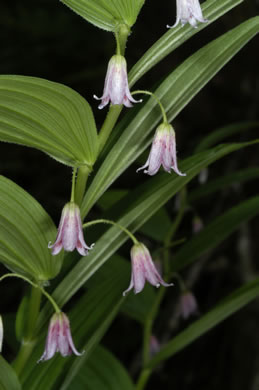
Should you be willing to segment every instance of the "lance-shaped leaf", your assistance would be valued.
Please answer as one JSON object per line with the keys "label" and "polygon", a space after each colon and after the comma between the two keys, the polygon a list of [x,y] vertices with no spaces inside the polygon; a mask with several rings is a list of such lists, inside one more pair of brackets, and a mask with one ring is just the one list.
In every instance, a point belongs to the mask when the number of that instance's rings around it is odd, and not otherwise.
{"label": "lance-shaped leaf", "polygon": [[0,77],[0,140],[24,145],[36,148],[48,154],[57,160],[70,166],[78,166],[85,165],[92,166],[96,157],[98,146],[97,132],[94,119],[91,108],[84,98],[70,88],[60,84],[38,78],[22,76],[6,76],[4,75]]}
{"label": "lance-shaped leaf", "polygon": [[[207,0],[202,5],[202,11],[205,18],[208,19],[208,23],[200,23],[197,29],[188,24],[183,29],[181,25],[179,25],[174,28],[170,29],[148,49],[138,62],[134,65],[129,74],[129,82],[131,87],[134,84],[147,72],[169,54],[192,36],[198,33],[203,29],[236,6],[240,4],[243,0]],[[173,20],[174,14],[168,16],[172,22]],[[169,18],[165,23],[165,24],[169,22]]]}
{"label": "lance-shaped leaf", "polygon": [[145,0],[60,0],[75,12],[91,23],[98,27],[108,31],[115,31],[117,27],[121,24],[125,24],[129,27],[133,26],[136,20],[138,14],[140,10],[143,5]]}
{"label": "lance-shaped leaf", "polygon": [[21,384],[20,384],[16,374],[12,367],[8,364],[2,356],[0,356],[0,389],[3,390],[20,390],[22,389]]}
{"label": "lance-shaped leaf", "polygon": [[198,234],[194,237],[186,242],[174,256],[171,266],[174,271],[178,271],[190,264],[202,255],[210,250],[215,248],[225,239],[238,228],[240,224],[247,221],[259,213],[259,195],[243,202],[240,204],[230,209],[222,215],[216,218],[209,224]]}
{"label": "lance-shaped leaf", "polygon": [[231,315],[240,309],[259,295],[259,279],[257,279],[244,285],[240,288],[236,290],[230,295],[227,297],[214,308],[192,324],[187,328],[172,339],[152,358],[148,364],[148,368],[153,368],[162,361],[171,357],[202,335]]}
{"label": "lance-shaped leaf", "polygon": [[20,187],[8,179],[0,175],[0,261],[5,264],[8,268],[16,272],[21,273],[40,281],[48,280],[56,276],[60,269],[62,262],[63,254],[53,257],[48,248],[48,242],[55,236],[56,228],[54,224],[49,216],[37,201]]}
{"label": "lance-shaped leaf", "polygon": [[[167,77],[154,93],[162,102],[164,107],[167,112],[169,121],[173,120],[176,116],[194,97],[208,82],[245,44],[257,34],[259,30],[259,17],[255,17],[243,23],[210,43],[191,56]],[[152,139],[152,132],[161,119],[161,113],[154,98],[150,98],[144,106],[136,109],[132,109],[122,122],[118,127],[118,134],[115,128],[115,132],[118,137],[100,168],[97,172],[83,200],[81,208],[83,218],[93,205],[111,184],[145,149]],[[132,119],[128,125],[127,123],[130,115]]]}
{"label": "lance-shaped leaf", "polygon": [[[134,390],[135,388],[127,372],[120,362],[120,361],[115,358],[112,353],[111,353],[103,347],[98,346],[85,366],[83,366],[76,377],[71,384],[71,389],[76,390],[85,390],[86,388],[89,390],[103,389],[112,390]],[[69,389],[69,387],[65,387],[63,386],[61,390]]]}
{"label": "lance-shaped leaf", "polygon": [[[183,171],[187,173],[186,177],[173,176],[166,174],[161,174],[149,180],[125,197],[118,206],[120,210],[124,208],[124,215],[118,215],[116,210],[117,206],[113,209],[113,217],[118,223],[134,232],[138,229],[170,199],[205,167],[226,155],[241,148],[253,144],[253,142],[246,143],[223,145],[198,154],[187,159],[180,167]],[[78,290],[110,257],[128,238],[118,227],[113,226],[97,241],[93,251],[89,255],[86,263],[85,258],[82,258],[60,283],[54,293],[54,297],[62,307]]]}

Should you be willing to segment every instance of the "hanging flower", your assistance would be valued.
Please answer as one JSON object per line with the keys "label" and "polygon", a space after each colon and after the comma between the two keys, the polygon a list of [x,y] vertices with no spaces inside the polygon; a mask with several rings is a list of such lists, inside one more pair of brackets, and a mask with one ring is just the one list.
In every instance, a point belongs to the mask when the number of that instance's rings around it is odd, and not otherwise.
{"label": "hanging flower", "polygon": [[192,292],[187,290],[181,294],[180,298],[179,307],[180,315],[185,319],[186,319],[191,315],[197,313],[198,309],[198,305],[195,297],[192,293]]}
{"label": "hanging flower", "polygon": [[71,355],[73,353],[78,356],[83,355],[77,351],[75,347],[72,339],[69,320],[67,316],[62,312],[59,313],[55,313],[52,317],[50,321],[44,352],[38,362],[48,360],[52,358],[56,352],[60,352],[60,354],[64,357]]}
{"label": "hanging flower", "polygon": [[161,345],[157,338],[152,334],[150,337],[149,347],[149,351],[150,357],[151,358],[157,354],[161,349]]}
{"label": "hanging flower", "polygon": [[149,251],[144,244],[138,243],[133,246],[131,250],[131,263],[132,267],[131,276],[131,281],[129,287],[123,294],[125,296],[133,287],[135,294],[141,292],[144,287],[146,279],[151,285],[158,287],[162,285],[166,287],[173,285],[167,283],[162,279],[153,262]]}
{"label": "hanging flower", "polygon": [[178,25],[178,24],[180,20],[183,27],[186,23],[189,23],[192,27],[197,28],[197,21],[204,23],[208,22],[208,20],[204,19],[202,13],[201,7],[199,1],[200,0],[177,0],[176,6],[177,8],[177,16],[175,24],[172,26],[167,26],[168,28],[172,28]]}
{"label": "hanging flower", "polygon": [[83,256],[87,255],[89,250],[93,248],[94,244],[89,247],[85,244],[79,207],[73,202],[69,202],[63,208],[60,221],[56,240],[54,244],[49,243],[47,247],[52,248],[52,255],[56,255],[60,252],[63,247],[65,251],[71,252],[76,248],[79,253]]}
{"label": "hanging flower", "polygon": [[110,101],[112,105],[120,105],[124,104],[127,108],[132,106],[131,102],[136,103],[143,101],[141,100],[135,100],[132,96],[129,90],[127,71],[127,65],[126,61],[124,57],[120,55],[114,55],[109,62],[105,80],[103,95],[99,98],[94,94],[94,99],[101,100],[101,104],[97,108],[101,109],[107,105]]}
{"label": "hanging flower", "polygon": [[149,156],[144,166],[140,167],[137,172],[145,168],[144,172],[152,176],[157,173],[161,165],[163,166],[164,170],[170,173],[170,170],[173,169],[177,174],[181,176],[185,176],[186,174],[180,172],[177,165],[176,150],[176,146],[175,133],[172,126],[167,123],[163,123],[159,125],[156,131]]}

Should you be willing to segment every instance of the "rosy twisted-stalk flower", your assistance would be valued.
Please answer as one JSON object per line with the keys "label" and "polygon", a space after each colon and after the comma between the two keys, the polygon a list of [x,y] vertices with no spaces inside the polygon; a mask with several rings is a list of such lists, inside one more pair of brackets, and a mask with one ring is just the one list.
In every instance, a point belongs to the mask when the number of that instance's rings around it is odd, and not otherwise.
{"label": "rosy twisted-stalk flower", "polygon": [[60,252],[63,247],[65,251],[71,252],[76,248],[79,253],[83,256],[87,255],[89,250],[93,248],[94,244],[92,244],[89,248],[86,244],[84,240],[81,217],[80,212],[78,205],[73,202],[68,202],[64,207],[62,211],[61,218],[58,229],[56,240],[53,244],[49,243],[48,247],[52,249],[52,255],[56,255]]}
{"label": "rosy twisted-stalk flower", "polygon": [[197,313],[198,307],[198,305],[195,297],[191,292],[187,290],[181,294],[180,299],[179,305],[180,305],[179,309],[180,311],[180,315],[185,319],[186,319],[191,315]]}
{"label": "rosy twisted-stalk flower", "polygon": [[149,346],[149,350],[150,356],[151,357],[155,356],[161,349],[161,345],[157,338],[152,334],[150,338]]}
{"label": "rosy twisted-stalk flower", "polygon": [[2,317],[0,314],[0,354],[2,350],[3,338],[3,326]]}
{"label": "rosy twisted-stalk flower", "polygon": [[155,266],[152,259],[149,251],[144,244],[138,243],[133,246],[131,250],[131,264],[132,268],[131,275],[131,279],[129,287],[126,291],[123,292],[124,297],[133,287],[136,294],[142,291],[144,287],[146,279],[151,285],[158,287],[162,285],[166,287],[173,285],[165,282],[160,275]]}
{"label": "rosy twisted-stalk flower", "polygon": [[144,166],[140,167],[137,172],[145,168],[144,172],[151,176],[155,175],[158,171],[161,165],[163,166],[164,170],[170,173],[170,170],[173,169],[177,174],[181,176],[185,176],[186,174],[180,172],[177,165],[176,150],[176,146],[175,133],[173,127],[167,123],[163,123],[158,126],[152,144],[151,150],[148,158]]}
{"label": "rosy twisted-stalk flower", "polygon": [[109,62],[105,80],[103,95],[99,98],[94,94],[94,99],[101,100],[101,104],[97,108],[101,109],[107,105],[110,101],[112,105],[120,105],[124,104],[126,107],[130,107],[133,105],[130,103],[137,103],[143,100],[135,100],[132,96],[130,92],[128,83],[127,66],[126,59],[121,55],[113,55]]}
{"label": "rosy twisted-stalk flower", "polygon": [[73,353],[78,356],[83,355],[77,351],[74,344],[72,339],[69,320],[65,313],[61,312],[59,313],[55,313],[51,318],[48,330],[48,333],[46,341],[44,353],[41,357],[38,362],[48,360],[52,358],[56,352],[60,352],[60,354],[64,357],[71,355]]}
{"label": "rosy twisted-stalk flower", "polygon": [[177,16],[175,24],[172,26],[167,26],[168,28],[172,28],[178,25],[178,24],[181,20],[182,27],[183,26],[187,23],[189,23],[192,27],[197,28],[197,21],[204,23],[208,22],[208,20],[204,19],[199,1],[200,0],[177,0],[176,6],[177,8]]}

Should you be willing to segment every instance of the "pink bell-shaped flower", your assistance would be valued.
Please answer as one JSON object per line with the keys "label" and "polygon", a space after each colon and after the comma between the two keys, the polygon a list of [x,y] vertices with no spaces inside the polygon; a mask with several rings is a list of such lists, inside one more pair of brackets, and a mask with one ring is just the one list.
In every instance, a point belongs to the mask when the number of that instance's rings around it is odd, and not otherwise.
{"label": "pink bell-shaped flower", "polygon": [[62,312],[59,313],[55,313],[52,317],[50,321],[44,352],[38,362],[48,360],[52,358],[56,352],[60,352],[60,354],[64,357],[71,355],[73,353],[78,356],[83,355],[77,351],[75,347],[72,339],[69,320],[67,316]]}
{"label": "pink bell-shaped flower", "polygon": [[179,313],[185,320],[193,314],[197,313],[198,309],[198,305],[195,297],[192,293],[191,291],[187,290],[186,291],[182,293],[180,297],[179,308]]}
{"label": "pink bell-shaped flower", "polygon": [[113,55],[109,62],[105,80],[103,95],[99,98],[94,94],[94,99],[101,100],[101,104],[97,108],[101,109],[107,105],[110,101],[112,105],[120,105],[124,104],[127,108],[132,106],[131,102],[136,103],[143,101],[141,100],[135,100],[132,96],[129,89],[127,71],[127,64],[125,58],[121,55]]}
{"label": "pink bell-shaped flower", "polygon": [[170,173],[170,170],[173,169],[177,174],[181,176],[185,176],[186,174],[180,172],[177,165],[176,150],[176,146],[175,133],[172,126],[167,123],[162,123],[157,129],[153,140],[151,150],[148,158],[144,166],[140,167],[137,172],[145,168],[144,172],[152,176],[157,173],[161,165],[163,166],[164,170]]}
{"label": "pink bell-shaped flower", "polygon": [[68,202],[64,207],[62,211],[61,218],[58,229],[57,237],[54,244],[49,243],[47,247],[52,248],[52,255],[56,255],[60,252],[63,247],[65,251],[71,252],[76,248],[79,253],[83,256],[87,255],[89,250],[93,248],[94,244],[92,244],[89,248],[86,244],[84,240],[80,210],[78,206],[73,202]]}
{"label": "pink bell-shaped flower", "polygon": [[203,23],[205,23],[209,21],[205,19],[204,20],[202,13],[201,7],[199,1],[200,0],[177,0],[176,6],[177,8],[177,16],[175,24],[172,26],[167,26],[168,28],[172,28],[178,25],[178,24],[181,20],[182,27],[183,26],[187,23],[189,23],[192,27],[197,28],[197,21]]}
{"label": "pink bell-shaped flower", "polygon": [[162,285],[166,287],[173,285],[167,283],[162,279],[153,262],[149,251],[144,244],[138,243],[133,246],[131,250],[131,264],[132,268],[131,275],[131,279],[129,287],[126,291],[123,292],[124,297],[133,287],[136,294],[142,291],[144,287],[146,279],[151,285],[158,287]]}

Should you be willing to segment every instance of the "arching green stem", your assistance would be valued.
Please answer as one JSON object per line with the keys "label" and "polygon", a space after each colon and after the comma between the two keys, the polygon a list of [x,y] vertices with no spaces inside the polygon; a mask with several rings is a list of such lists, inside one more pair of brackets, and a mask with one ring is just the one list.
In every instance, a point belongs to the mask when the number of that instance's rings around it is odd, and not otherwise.
{"label": "arching green stem", "polygon": [[28,308],[28,312],[26,322],[26,326],[23,339],[21,345],[19,352],[17,356],[12,365],[18,376],[21,374],[33,350],[36,341],[34,332],[36,327],[38,317],[40,308],[41,297],[43,293],[50,302],[57,313],[59,313],[60,309],[54,300],[40,285],[33,282],[25,276],[19,274],[13,273],[9,273],[4,275],[0,278],[0,282],[7,278],[12,277],[19,278],[29,283],[32,287],[31,295]]}
{"label": "arching green stem", "polygon": [[103,223],[104,224],[110,224],[117,227],[122,230],[122,231],[128,235],[133,242],[135,244],[139,244],[138,240],[135,237],[130,231],[121,225],[113,221],[104,219],[97,219],[99,220],[92,221],[84,224],[83,227],[84,228],[86,228],[94,225],[97,224]]}
{"label": "arching green stem", "polygon": [[9,277],[14,277],[19,278],[27,282],[36,289],[38,289],[42,292],[41,293],[45,295],[52,305],[54,309],[57,313],[60,313],[61,311],[60,309],[52,297],[46,292],[44,288],[40,286],[40,285],[33,282],[31,280],[24,276],[19,274],[13,273],[9,273],[4,275],[0,278],[0,282]]}
{"label": "arching green stem", "polygon": [[131,92],[132,95],[137,94],[145,94],[153,97],[157,102],[160,107],[162,114],[163,118],[163,122],[167,124],[168,122],[165,110],[159,98],[153,93],[149,91],[143,90],[138,90]]}

